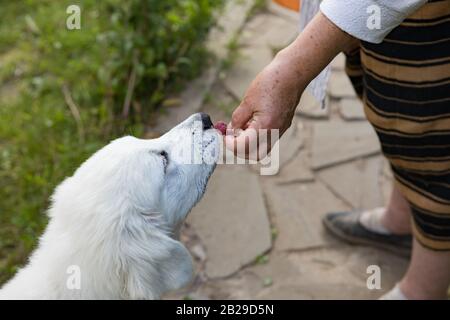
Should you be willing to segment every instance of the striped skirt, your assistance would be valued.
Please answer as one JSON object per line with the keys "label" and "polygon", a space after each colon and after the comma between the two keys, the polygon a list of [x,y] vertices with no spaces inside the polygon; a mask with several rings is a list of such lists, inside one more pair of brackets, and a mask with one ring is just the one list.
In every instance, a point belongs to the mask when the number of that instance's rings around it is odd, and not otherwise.
{"label": "striped skirt", "polygon": [[347,55],[346,71],[357,93],[363,101],[367,118],[374,128],[380,141],[383,153],[390,163],[397,185],[411,205],[414,237],[424,246],[434,250],[450,250],[450,0],[430,0],[389,34],[381,44],[361,42],[360,47]]}

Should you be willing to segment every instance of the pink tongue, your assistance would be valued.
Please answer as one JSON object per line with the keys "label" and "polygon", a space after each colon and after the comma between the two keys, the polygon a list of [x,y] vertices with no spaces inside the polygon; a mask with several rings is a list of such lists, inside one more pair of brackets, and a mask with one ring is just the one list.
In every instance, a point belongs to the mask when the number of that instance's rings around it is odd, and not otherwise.
{"label": "pink tongue", "polygon": [[217,122],[214,126],[214,128],[220,131],[222,135],[226,135],[227,125],[227,124],[221,121]]}

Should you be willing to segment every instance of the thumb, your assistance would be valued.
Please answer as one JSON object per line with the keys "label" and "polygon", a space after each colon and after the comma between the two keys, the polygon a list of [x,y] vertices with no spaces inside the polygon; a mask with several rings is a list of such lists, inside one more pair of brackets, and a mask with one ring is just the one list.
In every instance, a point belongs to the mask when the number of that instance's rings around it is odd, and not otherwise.
{"label": "thumb", "polygon": [[227,134],[224,139],[225,145],[226,148],[234,153],[237,157],[254,160],[259,160],[258,148],[258,129],[260,128],[260,124],[256,121],[251,121],[245,130],[239,130],[234,129],[234,134]]}
{"label": "thumb", "polygon": [[234,111],[231,118],[231,127],[234,129],[245,129],[245,127],[249,120],[252,118],[253,112],[252,108],[245,104],[241,103]]}

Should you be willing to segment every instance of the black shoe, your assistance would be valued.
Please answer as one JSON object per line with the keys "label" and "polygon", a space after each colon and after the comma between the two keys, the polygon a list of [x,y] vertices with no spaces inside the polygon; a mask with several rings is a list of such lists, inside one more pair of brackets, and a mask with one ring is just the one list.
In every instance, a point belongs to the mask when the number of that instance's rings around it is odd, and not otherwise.
{"label": "black shoe", "polygon": [[333,234],[339,238],[349,243],[354,244],[368,245],[380,248],[398,254],[402,256],[409,257],[411,253],[412,241],[412,235],[387,235],[374,232],[369,230],[362,225],[359,221],[360,216],[362,212],[358,211],[354,211],[352,212],[337,212],[329,213],[323,218],[323,222],[326,228]]}

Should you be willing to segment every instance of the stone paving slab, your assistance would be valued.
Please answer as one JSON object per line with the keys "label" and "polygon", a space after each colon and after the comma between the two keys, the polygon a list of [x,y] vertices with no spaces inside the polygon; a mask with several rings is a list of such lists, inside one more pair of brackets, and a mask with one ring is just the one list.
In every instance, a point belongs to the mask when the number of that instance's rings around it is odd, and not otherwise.
{"label": "stone paving slab", "polygon": [[340,163],[360,157],[367,156],[379,153],[380,149],[379,142],[373,129],[368,122],[356,122],[330,121],[328,122],[318,122],[313,124],[312,153],[312,160],[311,164],[313,169],[319,169]]}
{"label": "stone paving slab", "polygon": [[207,70],[199,77],[191,82],[190,86],[180,94],[177,100],[181,101],[183,105],[166,108],[165,113],[159,116],[157,124],[152,129],[152,131],[162,134],[168,131],[191,115],[200,111],[206,94],[207,94],[214,83],[218,70],[218,65]]}
{"label": "stone paving slab", "polygon": [[280,161],[280,165],[283,166],[294,158],[295,155],[298,154],[299,150],[303,148],[304,142],[303,129],[303,125],[301,122],[294,118],[291,126],[280,139],[279,144]]}
{"label": "stone paving slab", "polygon": [[328,89],[329,94],[333,98],[340,98],[349,97],[351,98],[356,97],[356,94],[349,79],[346,74],[342,71],[335,71],[331,73]]}
{"label": "stone paving slab", "polygon": [[[266,265],[260,267],[255,273],[263,279],[271,277],[273,282],[271,286],[264,288],[257,293],[256,298],[261,299],[375,299],[394,286],[406,268],[405,260],[374,249],[359,247],[345,246],[326,248],[316,250],[273,257],[274,266]],[[382,280],[382,290],[368,290],[366,283],[368,275],[366,271],[368,266],[375,264],[381,268]],[[288,265],[291,270],[283,273],[277,272],[281,268],[282,263]]]}
{"label": "stone paving slab", "polygon": [[345,56],[343,53],[339,53],[332,61],[331,64],[332,71],[344,71],[345,69]]}
{"label": "stone paving slab", "polygon": [[213,86],[211,90],[208,94],[209,98],[205,100],[205,102],[202,107],[201,111],[209,114],[211,118],[213,123],[215,123],[218,121],[223,121],[227,124],[230,120],[231,116],[233,110],[239,105],[240,101],[235,99],[226,89],[219,81]]}
{"label": "stone paving slab", "polygon": [[364,111],[364,107],[362,102],[360,99],[356,98],[344,98],[339,100],[338,104],[339,112],[343,119],[350,121],[355,120],[365,120],[366,118]]}
{"label": "stone paving slab", "polygon": [[238,99],[242,99],[251,82],[262,69],[271,62],[277,50],[289,44],[296,36],[298,32],[298,25],[291,20],[269,13],[263,13],[252,18],[247,24],[242,34],[239,42],[242,46],[239,51],[239,57],[232,67],[227,73],[224,82],[229,91]]}
{"label": "stone paving slab", "polygon": [[299,27],[297,23],[289,19],[272,14],[268,12],[269,13],[263,13],[256,16],[248,22],[245,29],[242,34],[240,43],[244,46],[262,46],[277,49],[283,48],[293,41],[298,34]]}
{"label": "stone paving slab", "polygon": [[[351,246],[344,244],[336,245],[332,247],[298,252],[271,252],[267,263],[255,264],[238,273],[233,277],[228,279],[212,281],[202,285],[194,291],[195,295],[212,299],[350,299],[376,299],[393,287],[399,280],[406,269],[407,263],[406,259],[373,248],[358,246]],[[368,290],[366,284],[368,274],[366,273],[368,265],[376,265],[380,267],[381,273],[381,290]]]}
{"label": "stone paving slab", "polygon": [[308,156],[306,150],[302,149],[291,161],[280,168],[280,171],[276,178],[276,182],[280,184],[287,184],[303,182],[314,182],[315,178],[313,171],[310,169]]}
{"label": "stone paving slab", "polygon": [[222,59],[226,58],[227,51],[226,49],[231,37],[239,31],[247,18],[247,15],[254,2],[253,0],[228,0],[218,22],[216,27],[212,29],[208,36],[206,45],[207,49],[215,55],[218,59]]}
{"label": "stone paving slab", "polygon": [[251,262],[259,255],[270,249],[271,245],[271,237],[270,226],[260,184],[257,176],[246,168],[238,165],[222,165],[217,168],[208,185],[206,194],[203,199],[192,211],[187,222],[192,225],[205,247],[207,258],[205,271],[208,277],[212,278],[229,276],[245,265]]}
{"label": "stone paving slab", "polygon": [[384,199],[381,188],[380,174],[382,169],[383,162],[381,156],[364,159],[359,160],[322,170],[318,174],[319,178],[342,199],[356,209],[370,209],[384,205]]}
{"label": "stone paving slab", "polygon": [[[300,151],[304,145],[304,126],[298,119],[294,118],[291,126],[284,134],[276,144],[272,150],[276,150],[277,147],[279,151],[278,156],[279,168],[282,168],[294,158]],[[259,173],[262,165],[261,163],[250,165],[251,170],[256,173]],[[274,167],[273,170],[275,172],[277,168]],[[277,161],[274,157],[272,161]],[[279,175],[279,171],[274,174]]]}
{"label": "stone paving slab", "polygon": [[296,110],[296,115],[313,119],[328,119],[330,112],[329,103],[330,105],[329,99],[326,99],[324,108],[318,100],[316,100],[312,94],[306,89],[301,98]]}
{"label": "stone paving slab", "polygon": [[336,197],[320,182],[301,184],[278,185],[267,181],[263,186],[269,210],[273,216],[273,220],[277,229],[278,233],[275,245],[275,250],[297,250],[317,247],[325,245],[330,243],[324,235],[321,219],[327,212],[343,210],[349,208],[343,202]]}
{"label": "stone paving slab", "polygon": [[238,99],[242,99],[250,84],[259,72],[261,72],[263,68],[271,62],[273,58],[273,52],[270,48],[258,46],[259,47],[251,47],[243,48],[239,51],[240,56],[231,69],[228,71],[224,80],[224,84],[231,93]]}

